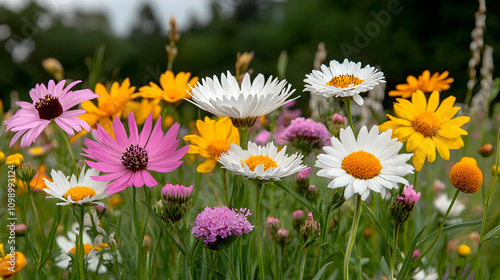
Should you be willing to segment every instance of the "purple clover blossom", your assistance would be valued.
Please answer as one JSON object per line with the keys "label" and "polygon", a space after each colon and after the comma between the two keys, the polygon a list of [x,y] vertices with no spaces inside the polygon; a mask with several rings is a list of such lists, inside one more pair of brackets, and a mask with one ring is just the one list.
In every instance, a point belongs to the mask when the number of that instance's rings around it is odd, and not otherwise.
{"label": "purple clover blossom", "polygon": [[304,151],[305,153],[309,153],[312,149],[321,147],[331,145],[331,135],[329,131],[325,125],[321,123],[316,122],[310,118],[306,119],[302,117],[298,117],[291,121],[290,125],[284,130],[283,134],[284,138],[290,142],[293,146]]}
{"label": "purple clover blossom", "polygon": [[161,193],[164,199],[167,199],[167,197],[180,198],[184,198],[190,196],[193,189],[193,186],[187,187],[182,186],[184,185],[178,185],[166,184],[162,189]]}
{"label": "purple clover blossom", "polygon": [[253,227],[247,219],[247,216],[251,215],[248,209],[242,208],[239,210],[230,209],[226,206],[221,207],[212,207],[214,208],[207,207],[197,216],[192,227],[191,233],[198,239],[204,238],[204,244],[210,246],[215,245],[216,250],[221,248],[214,243],[223,242],[225,238],[230,239],[230,237],[238,237],[245,233],[249,233]]}
{"label": "purple clover blossom", "polygon": [[415,204],[419,201],[421,194],[420,192],[418,193],[417,194],[413,188],[413,185],[409,185],[404,187],[402,196],[400,196],[398,195],[397,199],[402,202],[403,201],[406,203],[411,204]]}

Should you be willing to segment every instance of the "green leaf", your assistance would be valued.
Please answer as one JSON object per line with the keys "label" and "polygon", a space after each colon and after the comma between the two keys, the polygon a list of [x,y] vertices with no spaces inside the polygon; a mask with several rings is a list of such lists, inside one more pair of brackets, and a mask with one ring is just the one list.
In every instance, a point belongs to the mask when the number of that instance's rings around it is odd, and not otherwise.
{"label": "green leaf", "polygon": [[391,275],[390,274],[390,270],[388,265],[384,257],[385,256],[382,256],[381,261],[381,267],[383,272],[386,276],[387,278],[392,279]]}
{"label": "green leaf", "polygon": [[162,229],[171,239],[176,245],[180,250],[183,255],[188,258],[189,258],[186,249],[181,246],[172,235],[161,219],[159,218],[149,204],[144,201],[141,201],[145,204],[151,215],[157,223]]}
{"label": "green leaf", "polygon": [[322,278],[326,270],[329,265],[333,264],[333,262],[328,262],[330,263],[325,264],[316,274],[312,280],[318,280]]}
{"label": "green leaf", "polygon": [[[444,232],[455,229],[463,227],[471,226],[479,224],[483,223],[482,222],[482,220],[476,220],[478,221],[466,222],[457,224],[445,227],[444,227],[442,232]],[[428,241],[437,235],[438,231],[437,229],[436,231],[432,233],[425,238],[420,242],[418,243],[416,247],[419,247],[424,243]],[[491,219],[493,217],[488,217],[487,220]]]}
{"label": "green leaf", "polygon": [[498,96],[500,89],[500,77],[498,77],[494,79],[492,83],[490,93],[488,99],[488,103],[490,103]]}
{"label": "green leaf", "polygon": [[493,238],[492,237],[499,229],[500,231],[500,225],[497,226],[485,235],[481,241],[480,242],[480,243],[484,243],[486,241]]}
{"label": "green leaf", "polygon": [[52,226],[50,230],[49,234],[42,252],[41,260],[39,263],[39,268],[43,267],[50,256],[52,252],[52,247],[57,228],[60,222],[62,215],[62,206],[58,205],[57,208],[56,215],[53,220]]}
{"label": "green leaf", "polygon": [[411,267],[411,262],[413,258],[413,252],[421,235],[422,235],[426,227],[427,226],[424,226],[421,231],[417,234],[412,243],[409,249],[398,276],[398,279],[406,279],[406,275],[408,274],[409,270]]}
{"label": "green leaf", "polygon": [[313,213],[314,217],[319,217],[319,216],[318,212],[317,212],[309,201],[295,192],[291,190],[280,182],[281,181],[273,181],[274,184],[285,191],[286,192],[290,194],[299,200],[299,202],[307,208]]}
{"label": "green leaf", "polygon": [[[364,213],[367,215],[371,222],[375,225],[376,229],[380,232],[384,240],[389,244],[391,248],[394,246],[393,243],[392,234],[391,236],[387,233],[386,228],[387,227],[382,226],[382,225],[379,219],[375,216],[370,208],[364,203],[362,205]],[[397,248],[397,257],[401,262],[404,261],[402,255],[401,257],[402,254],[399,248]]]}

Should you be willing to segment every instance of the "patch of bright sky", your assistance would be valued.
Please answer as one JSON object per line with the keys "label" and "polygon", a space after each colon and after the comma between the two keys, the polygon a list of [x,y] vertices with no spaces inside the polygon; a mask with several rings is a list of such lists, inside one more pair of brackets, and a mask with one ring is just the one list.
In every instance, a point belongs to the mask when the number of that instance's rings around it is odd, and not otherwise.
{"label": "patch of bright sky", "polygon": [[[67,14],[78,10],[86,12],[103,12],[107,15],[113,30],[118,36],[126,36],[131,28],[136,23],[139,11],[145,3],[149,3],[152,8],[156,18],[160,23],[164,31],[168,32],[168,22],[171,15],[175,16],[180,29],[184,30],[190,27],[192,19],[195,18],[198,23],[208,23],[211,19],[212,15],[210,10],[211,0],[35,0],[38,4],[46,8],[52,14]],[[8,8],[12,10],[20,10],[30,3],[30,0],[0,0],[0,5]]]}

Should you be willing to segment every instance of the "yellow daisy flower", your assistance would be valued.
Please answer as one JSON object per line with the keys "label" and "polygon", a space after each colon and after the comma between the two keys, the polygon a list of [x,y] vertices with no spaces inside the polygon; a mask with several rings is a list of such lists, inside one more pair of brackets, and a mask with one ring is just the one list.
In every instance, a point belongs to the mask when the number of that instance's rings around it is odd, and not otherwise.
{"label": "yellow daisy flower", "polygon": [[400,96],[403,98],[409,98],[414,93],[418,90],[428,93],[435,91],[441,92],[450,88],[450,84],[455,80],[452,78],[447,78],[450,72],[446,71],[441,74],[436,72],[431,77],[429,71],[425,70],[422,74],[418,76],[418,79],[411,75],[407,77],[407,84],[398,84],[395,90],[388,92],[389,96]]}
{"label": "yellow daisy flower", "polygon": [[185,98],[191,98],[190,92],[195,85],[198,81],[198,77],[194,77],[190,79],[191,73],[187,72],[180,72],[175,76],[173,72],[168,70],[160,76],[160,86],[152,82],[150,82],[149,86],[144,86],[139,89],[140,93],[136,95],[146,98],[162,100],[168,103],[177,103],[181,101]]}
{"label": "yellow daisy flower", "polygon": [[460,107],[453,107],[456,97],[450,96],[445,99],[439,105],[439,92],[434,90],[427,101],[422,91],[418,90],[412,96],[412,102],[406,99],[398,98],[396,103],[394,103],[394,110],[395,116],[386,115],[391,119],[380,126],[380,130],[385,131],[389,129],[393,130],[392,138],[397,138],[401,142],[406,142],[406,148],[408,152],[413,152],[413,164],[416,171],[420,171],[426,159],[429,162],[433,162],[436,157],[436,148],[441,157],[448,161],[450,157],[449,149],[458,149],[464,145],[461,135],[467,135],[468,133],[460,127],[469,121],[471,117],[463,116],[452,118],[460,109]]}
{"label": "yellow daisy flower", "polygon": [[[99,123],[109,134],[114,136],[112,128],[112,124],[115,116],[120,117],[128,104],[133,97],[132,96],[135,90],[135,86],[131,86],[129,78],[126,78],[121,85],[117,82],[114,82],[108,92],[106,88],[103,84],[97,83],[95,89],[95,93],[99,95],[97,99],[97,106],[91,101],[85,101],[81,103],[82,107],[88,112],[78,117],[88,123],[92,128],[96,128],[96,123]],[[79,137],[87,133],[87,131],[83,130],[71,138],[70,142],[74,141]]]}
{"label": "yellow daisy flower", "polygon": [[137,125],[143,125],[150,113],[153,113],[153,119],[157,120],[159,118],[162,109],[157,100],[145,99],[140,100],[142,101],[129,101],[126,105],[122,111],[123,116],[127,119],[130,112],[133,112]]}
{"label": "yellow daisy flower", "polygon": [[232,125],[230,118],[226,117],[219,119],[218,121],[212,120],[206,116],[204,121],[198,120],[196,122],[197,129],[201,135],[186,135],[183,139],[191,142],[189,154],[198,154],[207,159],[206,161],[197,166],[197,172],[203,173],[207,173],[212,171],[218,161],[221,154],[230,150],[230,142],[239,145],[240,141],[238,130]]}

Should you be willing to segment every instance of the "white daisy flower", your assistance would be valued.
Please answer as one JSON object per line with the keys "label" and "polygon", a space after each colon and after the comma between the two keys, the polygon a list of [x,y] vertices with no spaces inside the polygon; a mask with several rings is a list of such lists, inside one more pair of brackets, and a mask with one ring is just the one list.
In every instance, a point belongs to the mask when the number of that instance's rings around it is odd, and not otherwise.
{"label": "white daisy flower", "polygon": [[84,168],[83,168],[78,179],[73,174],[70,179],[60,171],[51,170],[52,182],[44,178],[47,188],[43,190],[54,198],[58,198],[64,201],[56,204],[58,205],[67,205],[71,204],[90,205],[99,205],[104,207],[104,203],[97,201],[108,197],[109,195],[106,190],[107,184],[109,182],[100,182],[92,180],[91,177],[99,175],[99,171],[95,169],[88,169],[86,173]]}
{"label": "white daisy flower", "polygon": [[278,152],[278,148],[271,142],[265,146],[261,146],[249,141],[247,146],[249,150],[244,150],[238,145],[231,143],[230,150],[220,156],[219,161],[223,166],[225,168],[238,174],[243,175],[249,179],[272,180],[279,180],[283,177],[288,176],[301,171],[307,167],[302,164],[303,155],[296,153],[291,156],[286,156],[286,146]]}
{"label": "white daisy flower", "polygon": [[330,61],[330,68],[323,64],[321,70],[313,70],[312,73],[306,75],[307,78],[304,81],[306,84],[304,91],[309,91],[311,94],[322,95],[326,97],[334,97],[339,98],[348,97],[352,97],[355,102],[359,105],[363,105],[363,99],[359,94],[371,90],[380,83],[385,83],[385,79],[384,74],[372,66],[368,65],[361,69],[361,62],[356,63],[346,60],[341,64],[335,60]]}
{"label": "white daisy flower", "polygon": [[[457,224],[463,221],[460,217],[461,213],[466,209],[466,205],[461,202],[460,200],[456,200],[451,209],[445,222],[445,224],[451,225],[453,224]],[[442,217],[444,216],[447,211],[449,206],[451,203],[451,199],[448,198],[447,194],[442,193],[436,198],[433,203],[435,208],[436,208]]]}
{"label": "white daisy flower", "polygon": [[270,76],[266,82],[262,74],[257,75],[253,82],[250,81],[250,75],[246,72],[240,86],[236,78],[228,71],[227,76],[221,73],[221,79],[214,75],[212,79],[208,77],[197,83],[191,92],[192,100],[185,99],[198,107],[215,115],[225,117],[230,117],[236,127],[251,127],[258,117],[271,113],[281,106],[292,100],[286,100],[292,95],[295,90],[291,90],[291,85],[285,80],[280,81],[276,78]]}
{"label": "white daisy flower", "polygon": [[[83,236],[82,234],[84,248],[85,260],[87,264],[87,269],[93,272],[100,274],[107,273],[107,269],[105,264],[114,261],[113,255],[109,252],[102,250],[108,246],[108,244],[102,244],[103,236],[99,234],[93,241],[87,232],[91,227],[84,227]],[[66,236],[56,236],[56,242],[61,250],[61,254],[55,258],[55,265],[60,268],[67,270],[70,266],[72,258],[71,258],[70,254],[76,254],[76,249],[77,235],[79,231],[78,223],[74,223],[71,228],[67,233]],[[90,219],[88,212],[84,217]]]}
{"label": "white daisy flower", "polygon": [[334,180],[329,183],[328,188],[338,188],[345,187],[344,194],[345,199],[348,199],[355,194],[360,194],[363,201],[366,200],[371,191],[380,193],[384,198],[386,194],[386,189],[390,189],[397,188],[397,183],[408,185],[408,181],[402,177],[413,172],[413,166],[405,163],[411,158],[412,154],[398,154],[403,145],[395,139],[391,140],[392,130],[388,130],[379,134],[378,126],[373,126],[368,133],[367,126],[363,126],[360,131],[356,141],[356,139],[351,128],[341,129],[339,137],[341,141],[335,137],[331,138],[332,146],[326,146],[322,149],[327,153],[318,155],[315,167],[321,168],[316,175]]}

